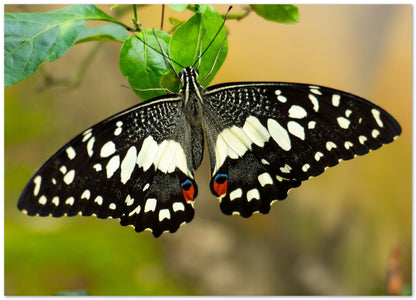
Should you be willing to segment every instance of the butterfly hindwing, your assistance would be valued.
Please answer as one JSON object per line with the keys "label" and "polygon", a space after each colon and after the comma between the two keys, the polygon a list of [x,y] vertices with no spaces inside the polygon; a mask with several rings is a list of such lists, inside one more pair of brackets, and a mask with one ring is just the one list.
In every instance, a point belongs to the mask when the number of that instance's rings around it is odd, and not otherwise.
{"label": "butterfly hindwing", "polygon": [[[164,96],[141,104],[118,114],[86,130],[64,146],[41,167],[26,186],[19,200],[18,207],[30,215],[51,216],[95,215],[100,218],[120,218],[121,225],[133,225],[136,231],[150,229],[156,237],[164,231],[175,232],[182,223],[191,221],[194,214],[193,201],[197,194],[197,188],[193,174],[194,161],[201,161],[202,152],[190,151],[192,141],[191,130],[184,118],[181,102],[178,98]],[[196,147],[202,149],[197,143]]]}
{"label": "butterfly hindwing", "polygon": [[269,83],[233,83],[216,85],[208,88],[206,95],[205,118],[204,122],[208,132],[207,138],[211,161],[212,177],[211,184],[212,193],[220,198],[222,211],[227,214],[236,213],[246,217],[257,211],[267,213],[273,200],[284,200],[289,189],[300,185],[302,181],[320,174],[328,167],[336,165],[339,161],[351,159],[357,155],[362,155],[392,141],[401,131],[399,124],[383,109],[359,97],[340,91],[328,88],[303,84],[279,83]]}

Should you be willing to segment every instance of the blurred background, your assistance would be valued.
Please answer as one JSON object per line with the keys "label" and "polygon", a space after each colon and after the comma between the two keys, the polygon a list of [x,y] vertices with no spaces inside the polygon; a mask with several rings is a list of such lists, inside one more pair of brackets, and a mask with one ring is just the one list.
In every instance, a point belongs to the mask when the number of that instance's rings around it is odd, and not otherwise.
{"label": "blurred background", "polygon": [[[43,64],[35,75],[16,85],[5,88],[5,233],[4,237],[5,295],[53,295],[64,292],[76,292],[94,295],[378,295],[411,293],[412,225],[411,178],[412,32],[412,5],[299,5],[300,23],[287,25],[269,22],[252,13],[241,21],[231,20],[227,22],[229,50],[228,57],[212,84],[235,81],[287,81],[323,85],[347,91],[365,98],[384,108],[398,120],[404,132],[395,142],[369,154],[341,164],[306,182],[291,192],[286,200],[275,204],[268,215],[256,214],[248,219],[222,215],[217,201],[209,190],[210,171],[207,155],[196,173],[199,192],[195,205],[195,219],[172,234],[164,234],[156,240],[149,232],[138,233],[114,220],[102,220],[91,217],[57,218],[28,217],[17,210],[17,199],[25,184],[40,165],[68,140],[86,128],[140,101],[131,90],[120,86],[128,81],[123,78],[118,67],[120,43],[107,41],[100,46],[95,42],[75,46],[58,61]],[[145,28],[160,27],[161,5],[150,5],[138,8],[139,23]],[[44,12],[64,7],[52,5],[5,5],[5,12]],[[73,78],[91,51],[96,52],[78,86],[64,83]],[[166,8],[164,29],[170,29],[168,16],[186,20],[192,13],[176,13]],[[112,15],[123,5],[110,12],[110,5],[98,5],[101,10]],[[129,25],[132,11],[128,10],[121,20]],[[213,5],[221,13],[226,13],[227,5]],[[234,4],[233,13],[239,13],[243,6]]]}

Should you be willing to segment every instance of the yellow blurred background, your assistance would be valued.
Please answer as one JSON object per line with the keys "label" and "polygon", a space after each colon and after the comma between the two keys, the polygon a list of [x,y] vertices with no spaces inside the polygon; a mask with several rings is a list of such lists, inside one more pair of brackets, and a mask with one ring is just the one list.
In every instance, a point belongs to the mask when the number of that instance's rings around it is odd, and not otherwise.
{"label": "yellow blurred background", "polygon": [[[50,85],[48,79],[59,81],[73,77],[96,42],[76,45],[57,61],[43,64],[34,76],[5,90],[5,295],[52,295],[67,291],[81,291],[93,295],[384,295],[395,292],[391,286],[395,282],[400,293],[410,294],[412,249],[411,148],[412,64],[412,5],[299,5],[300,22],[296,24],[280,24],[267,21],[252,13],[240,21],[232,20],[227,21],[229,50],[228,57],[212,84],[235,81],[283,81],[307,83],[332,87],[361,96],[384,108],[398,120],[404,132],[395,142],[369,154],[341,164],[306,182],[291,192],[286,200],[275,204],[268,215],[256,214],[248,219],[223,215],[208,186],[210,178],[208,155],[196,173],[199,194],[196,200],[194,220],[173,234],[165,234],[156,239],[148,232],[138,234],[130,228],[119,226],[118,221],[79,217],[58,219],[25,216],[17,210],[17,199],[26,182],[42,163],[68,140],[86,128],[140,101],[131,90],[120,86],[128,81],[123,78],[118,67],[120,43],[106,42],[102,44],[78,86]],[[138,8],[139,23],[145,28],[160,27],[161,5],[150,5]],[[5,12],[44,12],[64,7],[56,5],[5,5]],[[166,8],[164,30],[171,28],[167,17],[186,20],[192,13],[177,13]],[[120,19],[128,25],[133,12],[129,11]],[[228,5],[213,5],[221,13],[225,13]],[[105,12],[111,15],[110,5],[98,5]],[[240,12],[243,5],[233,5],[232,13]],[[390,280],[393,268],[398,276]]]}

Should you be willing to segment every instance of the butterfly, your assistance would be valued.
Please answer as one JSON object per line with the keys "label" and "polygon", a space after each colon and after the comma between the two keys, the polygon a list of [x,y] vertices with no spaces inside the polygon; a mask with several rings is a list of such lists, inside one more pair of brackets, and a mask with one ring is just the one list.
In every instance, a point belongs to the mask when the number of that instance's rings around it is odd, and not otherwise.
{"label": "butterfly", "polygon": [[205,140],[210,159],[211,171],[210,190],[219,199],[222,212],[227,215],[236,214],[246,218],[257,212],[267,214],[274,202],[285,199],[289,190],[300,186],[301,182],[320,174],[328,167],[367,153],[393,141],[401,132],[401,127],[393,117],[380,107],[360,97],[334,89],[315,85],[279,82],[246,82],[224,83],[204,88],[198,81],[198,68],[184,67],[178,76],[182,86],[178,94],[159,96],[118,113],[87,129],[67,143],[46,161],[27,183],[18,201],[18,208],[28,215],[51,216],[56,217],[81,215],[102,218],[117,218],[123,226],[133,226],[137,232],[149,229],[156,238],[164,232],[176,232],[180,226],[191,221],[194,216],[194,203],[198,193],[194,172],[201,165]]}

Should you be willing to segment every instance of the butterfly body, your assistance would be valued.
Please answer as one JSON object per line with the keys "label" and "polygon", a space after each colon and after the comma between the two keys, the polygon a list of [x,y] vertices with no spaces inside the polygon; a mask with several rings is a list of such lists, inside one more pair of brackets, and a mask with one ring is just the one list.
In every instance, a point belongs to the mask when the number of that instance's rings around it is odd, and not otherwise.
{"label": "butterfly body", "polygon": [[119,218],[122,225],[132,225],[136,231],[151,230],[154,236],[158,236],[165,231],[174,232],[184,223],[190,222],[194,215],[193,205],[198,193],[194,172],[201,163],[206,139],[211,165],[211,178],[210,187],[213,195],[219,198],[221,210],[226,214],[238,214],[247,218],[255,212],[267,213],[274,201],[285,199],[289,190],[300,185],[302,181],[322,173],[326,168],[378,148],[382,145],[390,142],[402,131],[397,121],[381,108],[359,97],[333,89],[311,85],[269,82],[247,82],[219,84],[205,89],[197,81],[198,71],[189,67],[180,72],[182,88],[179,94],[158,97],[128,109],[89,128],[69,142],[45,163],[27,184],[19,200],[18,207],[30,215],[51,216],[94,215],[100,218]]}

